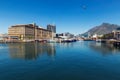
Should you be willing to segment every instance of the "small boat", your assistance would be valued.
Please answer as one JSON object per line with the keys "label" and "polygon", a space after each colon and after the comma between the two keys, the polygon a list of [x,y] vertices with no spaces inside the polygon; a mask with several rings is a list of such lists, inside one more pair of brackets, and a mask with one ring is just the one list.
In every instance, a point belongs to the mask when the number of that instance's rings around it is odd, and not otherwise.
{"label": "small boat", "polygon": [[61,42],[76,42],[78,40],[72,39],[66,39]]}

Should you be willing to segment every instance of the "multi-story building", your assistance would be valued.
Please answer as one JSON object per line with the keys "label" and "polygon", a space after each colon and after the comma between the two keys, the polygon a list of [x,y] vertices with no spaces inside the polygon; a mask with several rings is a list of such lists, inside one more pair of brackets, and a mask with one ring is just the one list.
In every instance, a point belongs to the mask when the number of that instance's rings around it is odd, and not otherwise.
{"label": "multi-story building", "polygon": [[41,28],[37,28],[35,32],[36,32],[35,37],[36,41],[37,40],[43,39],[41,40],[46,39],[51,39],[52,37],[52,32],[46,29]]}
{"label": "multi-story building", "polygon": [[113,31],[114,37],[115,39],[120,40],[120,28],[117,28],[117,29]]}
{"label": "multi-story building", "polygon": [[47,39],[51,39],[52,37],[52,31],[46,29],[40,28],[34,23],[35,24],[30,24],[20,25],[16,25],[12,26],[8,29],[8,33],[9,37],[13,39],[24,40],[34,40]]}
{"label": "multi-story building", "polygon": [[47,26],[47,30],[54,32],[52,33],[52,37],[55,37],[56,35],[56,25],[48,24]]}
{"label": "multi-story building", "polygon": [[55,33],[56,33],[56,25],[54,25],[48,24],[47,26],[47,30],[49,30]]}

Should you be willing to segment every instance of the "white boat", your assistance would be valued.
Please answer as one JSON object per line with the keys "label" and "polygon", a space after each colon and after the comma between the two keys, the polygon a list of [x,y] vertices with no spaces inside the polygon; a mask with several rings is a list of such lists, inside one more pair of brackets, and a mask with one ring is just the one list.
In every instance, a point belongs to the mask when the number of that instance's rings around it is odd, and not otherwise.
{"label": "white boat", "polygon": [[56,41],[51,39],[46,41],[49,43],[56,43]]}

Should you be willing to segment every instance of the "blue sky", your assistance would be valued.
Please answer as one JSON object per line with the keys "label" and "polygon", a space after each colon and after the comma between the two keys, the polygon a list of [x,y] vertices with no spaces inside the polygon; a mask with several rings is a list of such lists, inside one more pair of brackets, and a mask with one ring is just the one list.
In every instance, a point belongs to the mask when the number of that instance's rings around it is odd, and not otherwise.
{"label": "blue sky", "polygon": [[[98,25],[102,24],[104,22],[113,23],[111,24],[116,24],[120,25],[120,0],[0,0],[0,33],[7,33],[8,31],[8,27],[12,26],[10,25],[21,24],[27,24],[35,22],[37,24],[44,27],[45,29],[47,24],[56,24],[57,28],[57,33],[67,32],[71,32],[72,33],[77,34],[85,32],[91,28]],[[84,7],[86,8],[83,8]]]}

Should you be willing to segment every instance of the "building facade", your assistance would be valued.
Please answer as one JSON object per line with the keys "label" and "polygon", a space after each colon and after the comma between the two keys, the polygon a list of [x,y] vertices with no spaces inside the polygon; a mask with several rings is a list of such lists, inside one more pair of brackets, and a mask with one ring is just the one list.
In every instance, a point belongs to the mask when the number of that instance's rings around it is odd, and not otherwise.
{"label": "building facade", "polygon": [[68,39],[75,38],[74,34],[72,34],[68,32],[64,33],[58,34],[56,34],[56,37],[60,37],[66,39]]}
{"label": "building facade", "polygon": [[29,24],[21,25],[17,25],[11,26],[8,30],[8,34],[11,39],[25,40],[36,40],[47,39],[51,39],[52,37],[52,31],[50,31],[46,29],[40,28],[34,23],[35,24]]}
{"label": "building facade", "polygon": [[49,30],[55,33],[56,33],[56,25],[54,25],[48,24],[47,26],[47,30]]}
{"label": "building facade", "polygon": [[117,30],[112,31],[114,35],[114,37],[116,40],[120,40],[120,28],[115,29]]}

